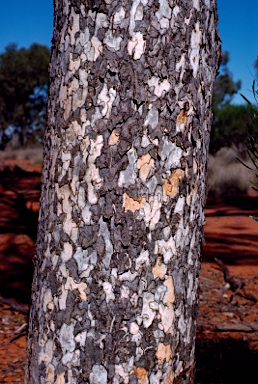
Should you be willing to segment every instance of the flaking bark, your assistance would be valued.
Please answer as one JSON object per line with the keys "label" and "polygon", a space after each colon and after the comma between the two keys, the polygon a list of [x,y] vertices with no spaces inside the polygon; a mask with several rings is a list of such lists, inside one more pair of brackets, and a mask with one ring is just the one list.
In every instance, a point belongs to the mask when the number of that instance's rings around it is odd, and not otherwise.
{"label": "flaking bark", "polygon": [[43,181],[30,321],[26,383],[75,383],[142,383],[193,383],[198,276],[200,265],[200,246],[203,238],[204,208],[206,197],[205,180],[211,117],[211,98],[219,57],[219,41],[216,28],[216,0],[171,1],[165,0],[108,0],[102,1],[56,0],[52,55],[50,69],[50,90],[48,104],[48,125],[45,136]]}

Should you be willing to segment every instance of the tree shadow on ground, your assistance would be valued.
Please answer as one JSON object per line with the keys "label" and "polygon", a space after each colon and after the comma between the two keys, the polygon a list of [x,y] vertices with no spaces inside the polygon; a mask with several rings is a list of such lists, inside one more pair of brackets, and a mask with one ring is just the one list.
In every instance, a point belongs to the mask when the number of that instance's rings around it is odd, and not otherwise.
{"label": "tree shadow on ground", "polygon": [[197,339],[196,344],[196,375],[195,384],[231,384],[258,383],[258,378],[257,364],[258,358],[258,351],[250,349],[247,341],[241,340],[236,340],[231,338],[214,340],[206,339]]}

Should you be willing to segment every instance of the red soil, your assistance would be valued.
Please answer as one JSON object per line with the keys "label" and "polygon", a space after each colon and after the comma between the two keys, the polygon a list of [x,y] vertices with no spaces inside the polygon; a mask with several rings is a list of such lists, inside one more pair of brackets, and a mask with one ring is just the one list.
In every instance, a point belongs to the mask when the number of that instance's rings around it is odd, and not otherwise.
{"label": "red soil", "polygon": [[[246,292],[258,298],[258,260],[257,243],[258,223],[248,217],[249,215],[258,216],[258,196],[241,196],[219,201],[208,200],[206,211],[206,219],[205,232],[206,244],[203,248],[203,260],[200,278],[200,305],[198,318],[196,352],[197,359],[196,384],[249,383],[257,381],[258,336],[258,306],[256,302],[239,296],[242,291],[233,293],[224,279],[222,271],[214,259],[215,257],[221,260],[229,269],[230,274],[245,283]],[[39,196],[40,192],[40,165],[33,166],[28,162],[19,162],[18,168],[14,162],[9,161],[0,166],[0,295],[28,308],[32,273],[32,259],[34,251]],[[13,336],[20,336],[19,329],[27,324],[27,316],[13,309],[9,305],[0,303],[0,384],[24,382],[24,371],[26,336],[23,329],[23,335],[12,341]],[[252,379],[254,374],[257,379]]]}

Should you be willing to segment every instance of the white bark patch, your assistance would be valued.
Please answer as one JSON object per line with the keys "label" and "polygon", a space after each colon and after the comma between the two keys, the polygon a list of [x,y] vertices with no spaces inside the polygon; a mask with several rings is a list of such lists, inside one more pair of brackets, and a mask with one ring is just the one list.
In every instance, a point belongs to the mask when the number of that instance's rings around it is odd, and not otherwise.
{"label": "white bark patch", "polygon": [[130,15],[129,32],[129,33],[132,37],[134,33],[135,23],[137,16],[137,9],[141,2],[141,0],[134,0],[131,8]]}
{"label": "white bark patch", "polygon": [[66,215],[64,221],[63,230],[71,237],[73,228],[76,228],[76,224],[72,219],[72,204],[70,199],[71,191],[69,186],[67,185],[62,186],[64,187],[59,188],[58,184],[56,184],[55,187],[58,199],[62,204],[62,208],[60,213],[60,208],[58,214],[65,213]]}
{"label": "white bark patch", "polygon": [[[144,123],[144,126],[146,126],[150,125],[153,130],[157,125],[158,123],[159,115],[158,110],[154,108],[151,108],[148,113],[146,119]],[[150,144],[149,140],[148,139],[148,144],[146,146]]]}
{"label": "white bark patch", "polygon": [[144,149],[145,148],[149,145],[151,144],[150,138],[148,136],[146,131],[142,137],[141,145]]}
{"label": "white bark patch", "polygon": [[197,72],[198,72],[200,56],[199,52],[202,39],[202,33],[200,29],[200,24],[198,21],[195,25],[195,27],[192,32],[191,37],[191,45],[190,62],[192,66],[193,70],[193,73],[194,77],[197,77]]}
{"label": "white bark patch", "polygon": [[159,221],[160,217],[160,212],[162,204],[162,189],[159,185],[156,189],[154,196],[152,194],[149,198],[149,201],[146,201],[143,207],[143,214],[144,220],[147,226],[149,226],[150,230],[154,230],[156,225]]}
{"label": "white bark patch", "polygon": [[100,93],[99,93],[97,101],[99,105],[103,107],[101,111],[102,116],[108,118],[109,118],[112,109],[112,105],[115,99],[116,95],[116,90],[113,88],[108,89],[106,83],[104,83],[103,87]]}
{"label": "white bark patch", "polygon": [[71,153],[67,151],[63,151],[61,155],[62,165],[62,171],[59,177],[59,181],[61,181],[63,177],[64,177],[68,170],[70,165],[71,157]]}
{"label": "white bark patch", "polygon": [[86,204],[82,211],[82,218],[84,222],[86,225],[90,225],[91,223],[91,216],[92,214],[90,210],[90,206],[87,204]]}
{"label": "white bark patch", "polygon": [[100,236],[102,236],[105,243],[105,256],[102,261],[106,269],[108,269],[110,264],[110,261],[113,254],[113,247],[112,243],[110,239],[110,234],[107,223],[103,221],[103,220],[102,216],[99,222],[100,227],[99,232]]}
{"label": "white bark patch", "polygon": [[139,331],[139,327],[137,323],[133,322],[130,324],[130,332],[132,335],[136,335]]}
{"label": "white bark patch", "polygon": [[185,335],[186,332],[187,320],[186,321],[183,314],[181,314],[181,315],[178,322],[178,328],[181,334],[181,335]]}
{"label": "white bark patch", "polygon": [[38,363],[40,364],[43,362],[50,363],[52,362],[53,354],[55,348],[53,340],[51,340],[49,339],[45,344],[44,342],[44,346],[45,347],[41,348],[40,354],[39,352]]}
{"label": "white bark patch", "polygon": [[159,9],[155,14],[159,21],[163,16],[169,19],[170,19],[172,15],[172,10],[169,4],[168,0],[159,0],[160,5]]}
{"label": "white bark patch", "polygon": [[106,34],[104,41],[103,41],[106,46],[110,49],[115,51],[119,51],[120,50],[120,46],[122,41],[122,39],[119,35],[119,37],[114,37],[114,36],[111,30],[109,30]]}
{"label": "white bark patch", "polygon": [[143,324],[144,328],[148,328],[152,323],[155,317],[156,313],[157,312],[153,309],[151,304],[154,303],[155,303],[155,298],[153,294],[149,292],[144,292],[143,295],[143,304],[141,316],[143,320]]}
{"label": "white bark patch", "polygon": [[183,77],[185,70],[185,62],[186,64],[185,57],[185,53],[183,53],[180,59],[176,64],[176,72],[180,72],[180,82],[182,82]]}
{"label": "white bark patch", "polygon": [[160,78],[153,76],[148,81],[148,85],[150,88],[154,88],[154,93],[157,97],[161,97],[164,91],[165,94],[170,88],[170,84],[168,80],[166,79],[162,81]]}
{"label": "white bark patch", "polygon": [[[118,365],[115,365],[115,373],[123,379],[122,383],[124,384],[128,384],[129,382],[130,375],[133,373],[134,361],[134,356],[132,356],[128,361],[128,362]],[[121,378],[120,381],[118,376],[116,379],[116,375],[113,382],[115,383],[119,383],[121,382]]]}
{"label": "white bark patch", "polygon": [[158,239],[155,243],[155,247],[154,252],[155,254],[159,254],[163,256],[164,263],[167,264],[172,258],[172,257],[176,255],[176,249],[175,242],[172,236],[171,236],[168,241],[163,240],[165,239],[159,240]]}
{"label": "white bark patch", "polygon": [[129,299],[130,297],[130,290],[127,286],[123,285],[121,287],[121,292],[120,290],[121,294],[120,295],[121,299],[124,298]]}
{"label": "white bark patch", "polygon": [[159,22],[162,29],[168,29],[169,27],[169,21],[171,18],[172,14],[172,10],[169,4],[168,0],[159,0],[160,5],[159,9],[155,14]]}
{"label": "white bark patch", "polygon": [[94,54],[93,61],[96,61],[98,57],[102,54],[103,50],[103,46],[100,40],[95,36],[93,36],[91,40],[92,47],[94,50]]}
{"label": "white bark patch", "polygon": [[109,24],[107,20],[107,15],[103,13],[97,13],[95,27],[95,35],[96,35],[99,29],[105,27],[103,28],[107,28]]}
{"label": "white bark patch", "polygon": [[133,55],[133,59],[136,60],[140,59],[145,50],[146,45],[146,41],[143,38],[143,36],[141,32],[137,32],[132,36],[131,40],[129,40],[127,47],[129,55]]}
{"label": "white bark patch", "polygon": [[63,354],[65,354],[68,352],[74,352],[75,348],[74,333],[74,325],[75,321],[73,320],[71,324],[67,325],[66,323],[63,323],[61,328],[60,331],[59,339],[61,346]]}
{"label": "white bark patch", "polygon": [[114,14],[113,21],[113,22],[115,26],[120,25],[123,21],[125,17],[126,13],[123,7],[122,7]]}
{"label": "white bark patch", "polygon": [[166,333],[174,334],[173,333],[173,324],[175,316],[174,311],[174,309],[172,305],[166,305],[160,304],[159,307],[159,313],[161,317],[161,322],[163,331]]}
{"label": "white bark patch", "polygon": [[[158,370],[156,374],[155,373],[151,373],[150,378],[150,384],[160,384],[162,379],[163,373],[161,370]],[[167,381],[167,383],[173,383],[173,381]]]}
{"label": "white bark patch", "polygon": [[43,309],[45,313],[48,310],[52,310],[54,309],[54,305],[52,293],[50,289],[48,289],[44,292],[43,297]]}
{"label": "white bark patch", "polygon": [[137,272],[133,273],[131,271],[127,271],[129,272],[126,272],[118,276],[119,280],[122,281],[127,281],[132,282],[138,275],[138,273]]}
{"label": "white bark patch", "polygon": [[90,384],[106,384],[107,382],[107,372],[104,366],[95,364],[92,368],[92,372],[90,374]]}
{"label": "white bark patch", "polygon": [[127,187],[131,185],[132,184],[134,184],[137,177],[136,165],[137,159],[137,155],[135,150],[133,146],[127,153],[128,157],[129,164],[125,170],[120,172],[119,177],[118,183],[119,187],[123,187],[123,186]]}
{"label": "white bark patch", "polygon": [[147,250],[142,250],[139,256],[135,261],[135,270],[138,271],[141,267],[145,266],[148,267],[150,263],[149,255],[149,251]]}
{"label": "white bark patch", "polygon": [[161,159],[164,163],[164,167],[170,174],[171,168],[178,168],[180,165],[181,159],[183,152],[183,150],[175,144],[173,142],[169,141],[167,137],[164,140],[163,146],[162,147],[159,151],[159,156],[160,154]]}
{"label": "white bark patch", "polygon": [[193,0],[193,5],[195,9],[199,11],[200,9],[200,7],[199,0]]}
{"label": "white bark patch", "polygon": [[78,283],[74,281],[72,277],[68,276],[64,287],[66,291],[71,290],[69,291],[78,289],[79,293],[79,295],[81,300],[86,301],[87,297],[85,291],[86,287],[87,289],[87,284],[83,282]]}
{"label": "white bark patch", "polygon": [[161,320],[161,323],[159,324],[159,328],[163,330],[165,333],[169,333],[173,334],[173,325],[175,316],[174,309],[173,305],[175,300],[174,285],[173,280],[171,276],[165,276],[166,279],[164,283],[163,289],[159,289],[159,292],[156,292],[155,297],[156,300],[160,300],[163,302],[158,305],[158,309]]}
{"label": "white bark patch", "polygon": [[174,214],[178,213],[178,214],[182,215],[183,213],[184,208],[185,204],[185,197],[179,197],[176,204],[174,211]]}
{"label": "white bark patch", "polygon": [[113,301],[115,300],[115,295],[114,295],[112,286],[109,282],[105,282],[102,284],[106,297],[106,302],[108,303],[110,300]]}
{"label": "white bark patch", "polygon": [[87,332],[85,331],[82,332],[76,335],[75,340],[76,342],[80,344],[81,347],[85,346]]}
{"label": "white bark patch", "polygon": [[141,180],[145,183],[152,169],[154,169],[154,165],[155,165],[154,161],[149,154],[146,154],[137,159],[137,167],[139,170],[139,176]]}
{"label": "white bark patch", "polygon": [[61,258],[63,262],[66,262],[72,258],[73,254],[73,248],[71,244],[67,242],[66,241],[63,245],[63,251],[61,253]]}
{"label": "white bark patch", "polygon": [[[75,59],[74,59],[72,54],[70,53],[69,67],[69,71],[73,73],[77,71],[79,69],[80,65],[80,57],[78,57]],[[69,88],[70,92],[75,91],[76,91],[77,83],[75,86],[74,80],[75,80],[74,78],[70,84],[69,83]]]}
{"label": "white bark patch", "polygon": [[88,187],[88,202],[91,204],[96,204],[98,200],[97,193],[96,193],[99,189],[101,186],[101,181],[102,181],[100,177],[98,168],[96,167],[94,163],[96,159],[100,156],[102,147],[103,147],[103,136],[99,135],[98,135],[95,141],[91,139],[90,142],[90,150],[87,161],[88,168],[85,176]]}
{"label": "white bark patch", "polygon": [[78,247],[74,255],[74,259],[76,260],[78,267],[79,274],[81,278],[84,277],[89,277],[91,271],[93,270],[97,263],[97,254],[95,250],[89,255],[88,250],[84,250],[80,247]]}

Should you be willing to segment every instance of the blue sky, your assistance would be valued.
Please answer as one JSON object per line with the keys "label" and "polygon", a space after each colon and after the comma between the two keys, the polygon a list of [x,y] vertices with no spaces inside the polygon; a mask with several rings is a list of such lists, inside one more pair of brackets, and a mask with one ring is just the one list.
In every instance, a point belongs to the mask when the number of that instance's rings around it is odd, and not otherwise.
{"label": "blue sky", "polygon": [[[228,50],[230,54],[230,60],[229,67],[234,76],[234,80],[240,79],[242,82],[241,92],[249,98],[252,99],[250,91],[254,75],[253,64],[258,54],[258,0],[218,0],[219,27],[223,50]],[[0,52],[4,51],[5,46],[12,42],[16,42],[19,47],[29,47],[31,43],[36,42],[50,46],[51,42],[53,21],[53,7],[52,0],[0,0]],[[241,96],[237,95],[234,100],[235,103],[242,103]]]}

